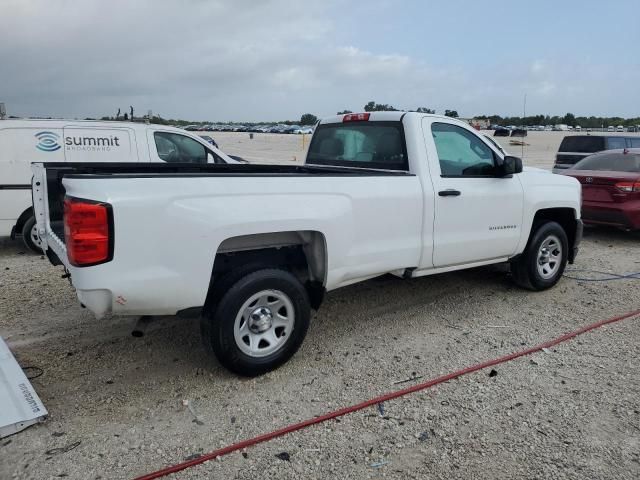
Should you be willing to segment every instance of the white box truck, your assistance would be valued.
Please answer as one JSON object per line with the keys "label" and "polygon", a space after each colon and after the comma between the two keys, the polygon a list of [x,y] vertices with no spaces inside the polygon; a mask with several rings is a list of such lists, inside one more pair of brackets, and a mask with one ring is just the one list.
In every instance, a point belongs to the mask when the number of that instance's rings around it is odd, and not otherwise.
{"label": "white box truck", "polygon": [[21,235],[26,245],[32,250],[40,252],[40,242],[33,213],[31,193],[31,170],[29,165],[33,162],[96,162],[100,163],[121,162],[215,163],[239,163],[195,134],[177,128],[152,124],[125,122],[48,120],[0,120],[0,237],[15,237]]}

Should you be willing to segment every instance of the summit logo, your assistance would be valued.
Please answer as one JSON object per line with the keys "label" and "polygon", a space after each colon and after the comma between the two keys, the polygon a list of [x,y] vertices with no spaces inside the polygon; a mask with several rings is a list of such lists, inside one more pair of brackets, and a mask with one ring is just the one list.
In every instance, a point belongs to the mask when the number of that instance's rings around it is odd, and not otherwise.
{"label": "summit logo", "polygon": [[66,150],[87,151],[109,151],[117,147],[121,147],[120,138],[117,136],[110,135],[110,136],[99,137],[91,136],[65,136],[64,141]]}
{"label": "summit logo", "polygon": [[59,135],[53,132],[47,131],[43,131],[35,134],[37,141],[36,148],[42,151],[47,152],[53,152],[58,150],[62,147],[59,142]]}

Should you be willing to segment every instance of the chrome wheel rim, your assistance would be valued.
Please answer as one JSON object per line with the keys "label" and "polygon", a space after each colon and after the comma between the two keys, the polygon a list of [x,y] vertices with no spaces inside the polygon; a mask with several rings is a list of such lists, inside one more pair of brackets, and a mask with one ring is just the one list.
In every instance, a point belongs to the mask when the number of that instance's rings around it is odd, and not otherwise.
{"label": "chrome wheel rim", "polygon": [[42,246],[42,242],[38,234],[37,224],[34,224],[34,225],[30,231],[30,238],[33,243],[36,247],[41,248]]}
{"label": "chrome wheel rim", "polygon": [[234,336],[236,344],[243,353],[249,356],[258,358],[270,355],[282,348],[292,333],[295,325],[295,313],[293,305],[288,296],[279,290],[263,290],[253,295],[243,303],[236,317],[234,325]]}
{"label": "chrome wheel rim", "polygon": [[558,237],[554,235],[549,235],[542,243],[539,249],[537,257],[537,270],[539,275],[544,279],[549,279],[554,277],[557,273],[559,271],[562,260],[562,245]]}

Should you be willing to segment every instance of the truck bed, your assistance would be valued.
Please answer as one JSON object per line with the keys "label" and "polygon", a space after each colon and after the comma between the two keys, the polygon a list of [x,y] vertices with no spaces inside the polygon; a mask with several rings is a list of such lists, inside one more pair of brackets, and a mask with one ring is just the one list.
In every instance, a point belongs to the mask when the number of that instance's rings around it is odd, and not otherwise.
{"label": "truck bed", "polygon": [[401,176],[411,175],[407,172],[372,169],[307,165],[272,165],[250,164],[201,164],[179,163],[72,163],[53,162],[42,164],[46,171],[50,227],[62,242],[64,242],[64,228],[62,220],[65,191],[62,182],[63,178],[139,178],[168,177],[216,177],[220,176],[237,177],[241,176],[270,177],[274,176],[285,177],[297,176],[301,177],[316,176]]}

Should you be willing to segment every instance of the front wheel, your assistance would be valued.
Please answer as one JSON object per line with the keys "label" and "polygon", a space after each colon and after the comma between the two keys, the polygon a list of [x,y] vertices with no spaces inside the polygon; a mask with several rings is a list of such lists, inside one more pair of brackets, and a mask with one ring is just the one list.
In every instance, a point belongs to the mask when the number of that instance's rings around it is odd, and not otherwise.
{"label": "front wheel", "polygon": [[307,292],[297,278],[287,271],[276,269],[261,269],[247,274],[235,282],[230,287],[213,306],[213,311],[204,313],[201,326],[204,343],[227,369],[244,376],[256,376],[276,368],[286,362],[299,348],[306,334],[310,319],[310,307]]}
{"label": "front wheel", "polygon": [[31,216],[24,222],[22,232],[22,238],[24,243],[27,248],[36,253],[41,254],[43,253],[42,246],[42,242],[38,234],[36,220],[34,216]]}
{"label": "front wheel", "polygon": [[515,281],[519,286],[532,290],[538,291],[550,288],[558,282],[564,271],[568,256],[568,241],[566,233],[562,226],[556,222],[547,221],[543,223],[534,224],[529,241],[522,255],[516,260],[511,263],[511,270]]}

